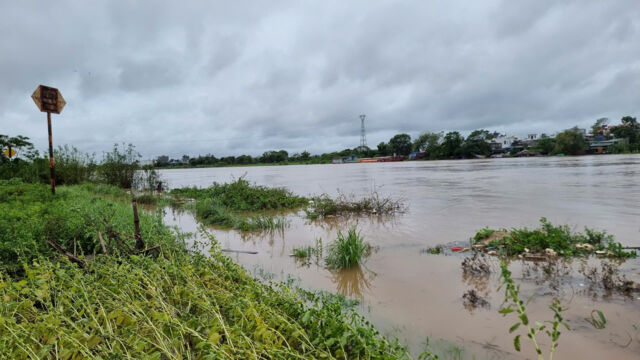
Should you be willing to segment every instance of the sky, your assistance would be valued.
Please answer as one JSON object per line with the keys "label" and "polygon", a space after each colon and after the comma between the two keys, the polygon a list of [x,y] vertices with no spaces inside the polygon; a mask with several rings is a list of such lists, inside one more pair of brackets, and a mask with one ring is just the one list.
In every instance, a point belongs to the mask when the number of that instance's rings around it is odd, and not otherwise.
{"label": "sky", "polygon": [[515,135],[557,132],[574,126],[589,127],[597,118],[608,117],[615,124],[624,115],[640,116],[640,2],[636,0],[434,1],[330,1],[195,1],[35,1],[0,1],[0,128],[0,134],[28,136],[41,151],[47,148],[46,114],[38,111],[30,96],[39,84],[58,87],[67,103],[61,115],[53,115],[53,146],[67,144],[98,155],[110,150],[114,143],[133,143],[144,158],[206,154],[221,156],[248,154],[256,156],[268,150],[286,149],[291,154],[306,150],[314,154],[359,146],[361,114],[366,114],[367,143],[371,148],[402,131],[414,137],[425,131],[460,131],[464,134],[479,128]]}

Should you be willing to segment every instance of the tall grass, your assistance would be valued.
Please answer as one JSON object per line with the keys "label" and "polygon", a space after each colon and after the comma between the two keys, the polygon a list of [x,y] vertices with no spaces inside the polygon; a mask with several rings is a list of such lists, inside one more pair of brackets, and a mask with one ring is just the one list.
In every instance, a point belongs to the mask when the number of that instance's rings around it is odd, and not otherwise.
{"label": "tall grass", "polygon": [[346,269],[360,263],[363,259],[370,251],[370,246],[364,242],[364,240],[360,233],[356,229],[356,227],[352,227],[348,231],[346,235],[339,231],[338,232],[337,238],[328,248],[328,254],[326,259],[326,263],[330,268],[337,269]]}

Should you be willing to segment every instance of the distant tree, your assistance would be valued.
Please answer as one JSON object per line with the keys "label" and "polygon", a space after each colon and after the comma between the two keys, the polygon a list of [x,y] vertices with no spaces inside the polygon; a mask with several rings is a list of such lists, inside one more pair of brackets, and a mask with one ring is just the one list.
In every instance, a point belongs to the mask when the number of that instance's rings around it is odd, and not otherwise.
{"label": "distant tree", "polygon": [[491,140],[493,138],[493,134],[486,130],[482,129],[480,130],[474,130],[467,138],[464,143],[462,147],[462,155],[466,157],[471,157],[475,155],[481,155],[486,156],[491,153],[491,148],[487,140]]}
{"label": "distant tree", "polygon": [[597,136],[602,135],[603,126],[607,124],[609,120],[608,118],[604,117],[603,118],[597,119],[593,126],[591,128],[593,136]]}
{"label": "distant tree", "polygon": [[13,137],[8,137],[10,136],[0,134],[0,162],[8,161],[9,158],[4,154],[4,150],[10,148],[17,152],[17,156],[21,156],[32,160],[38,156],[38,152],[34,148],[33,144],[29,140],[29,138],[24,136],[20,135]]}
{"label": "distant tree", "polygon": [[403,133],[402,134],[398,134],[392,137],[389,141],[389,145],[391,152],[397,155],[408,155],[411,151],[412,147],[410,135]]}
{"label": "distant tree", "polygon": [[626,126],[628,126],[634,129],[638,129],[639,127],[637,120],[635,117],[628,116],[624,116],[621,120],[621,123]]}
{"label": "distant tree", "polygon": [[452,131],[454,132],[449,132],[444,136],[442,144],[440,146],[440,155],[446,158],[459,157],[461,154],[461,148],[464,142],[464,138],[458,131]]}
{"label": "distant tree", "polygon": [[305,161],[309,159],[310,157],[310,153],[306,150],[301,153],[300,158]]}
{"label": "distant tree", "polygon": [[576,155],[581,153],[585,151],[587,147],[587,143],[584,138],[578,127],[574,127],[574,128],[564,131],[557,135],[555,139],[556,144],[553,153],[557,154],[562,153],[572,155]]}
{"label": "distant tree", "polygon": [[379,156],[385,156],[390,155],[391,150],[389,144],[388,144],[384,142],[380,142],[377,146],[377,151]]}
{"label": "distant tree", "polygon": [[541,153],[542,154],[547,155],[553,152],[553,151],[555,147],[555,139],[551,138],[545,136],[536,142],[535,149]]}

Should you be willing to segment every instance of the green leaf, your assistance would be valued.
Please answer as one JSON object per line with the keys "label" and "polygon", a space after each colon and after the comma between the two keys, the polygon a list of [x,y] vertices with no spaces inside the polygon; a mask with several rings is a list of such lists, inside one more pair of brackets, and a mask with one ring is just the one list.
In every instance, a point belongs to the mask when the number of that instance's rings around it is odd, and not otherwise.
{"label": "green leaf", "polygon": [[521,320],[523,324],[523,325],[527,326],[528,324],[528,318],[526,314],[527,313],[522,313],[519,317]]}
{"label": "green leaf", "polygon": [[519,322],[515,324],[509,329],[509,333],[512,333],[522,324]]}
{"label": "green leaf", "polygon": [[520,346],[520,335],[517,335],[514,339],[514,347],[519,353],[521,349]]}
{"label": "green leaf", "polygon": [[504,315],[508,314],[512,312],[514,312],[514,310],[510,308],[505,308],[500,310],[499,309],[499,313]]}

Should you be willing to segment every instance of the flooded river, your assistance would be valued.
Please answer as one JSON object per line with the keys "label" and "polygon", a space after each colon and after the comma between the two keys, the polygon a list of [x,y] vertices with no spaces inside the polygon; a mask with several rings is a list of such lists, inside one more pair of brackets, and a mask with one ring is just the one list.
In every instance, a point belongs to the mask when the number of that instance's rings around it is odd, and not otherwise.
{"label": "flooded river", "polygon": [[[442,244],[448,247],[467,244],[476,231],[486,226],[493,228],[536,227],[543,216],[555,224],[567,224],[579,232],[586,226],[607,231],[625,246],[640,246],[640,155],[595,156],[355,164],[163,170],[160,174],[170,187],[194,186],[205,187],[214,182],[228,182],[240,176],[261,185],[285,187],[300,195],[328,194],[334,196],[338,193],[364,195],[375,192],[404,200],[409,210],[391,218],[367,217],[310,222],[302,213],[286,215],[290,225],[282,232],[257,235],[240,234],[234,231],[210,230],[225,248],[258,251],[258,255],[232,254],[235,260],[257,276],[279,280],[296,279],[301,287],[339,292],[361,300],[360,310],[389,336],[397,337],[410,346],[412,353],[418,354],[426,344],[443,358],[488,359],[534,358],[531,346],[524,337],[522,353],[515,352],[508,328],[517,321],[512,313],[505,318],[497,313],[504,296],[499,287],[499,265],[495,258],[488,259],[492,272],[487,276],[465,276],[460,263],[468,254],[429,255],[420,250]],[[522,284],[522,299],[537,294],[530,306],[529,318],[542,321],[554,318],[547,305],[557,296],[568,308],[565,316],[572,330],[562,333],[555,358],[609,359],[640,359],[640,292],[629,295],[606,291],[590,282],[583,274],[601,266],[601,260],[577,260],[551,265],[515,262],[510,265],[516,282]],[[375,250],[362,267],[341,272],[330,271],[320,264],[302,264],[290,256],[293,248],[315,244],[320,238],[325,247],[336,237],[336,232],[356,226]],[[191,215],[167,211],[166,221],[194,232],[198,226]],[[640,259],[633,259],[616,266],[627,279],[640,282]],[[597,329],[585,320],[595,309],[603,311],[607,321],[605,329]],[[487,303],[469,304],[462,296],[472,289]],[[544,346],[550,344],[546,337],[542,337]]]}

